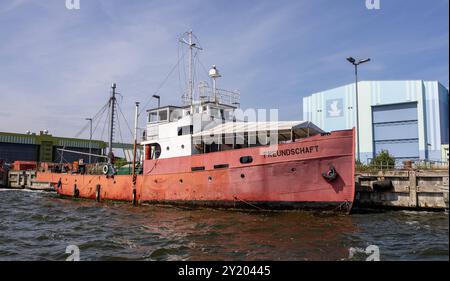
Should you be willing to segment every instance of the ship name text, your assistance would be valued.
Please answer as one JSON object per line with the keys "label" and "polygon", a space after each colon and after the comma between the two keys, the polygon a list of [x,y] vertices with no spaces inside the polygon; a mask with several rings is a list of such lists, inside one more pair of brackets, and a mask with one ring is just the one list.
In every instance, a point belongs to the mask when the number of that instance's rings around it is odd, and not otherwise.
{"label": "ship name text", "polygon": [[283,157],[295,155],[308,154],[316,152],[320,151],[319,150],[319,146],[317,145],[315,146],[311,146],[292,148],[279,150],[273,151],[265,151],[264,154],[264,158],[281,157]]}

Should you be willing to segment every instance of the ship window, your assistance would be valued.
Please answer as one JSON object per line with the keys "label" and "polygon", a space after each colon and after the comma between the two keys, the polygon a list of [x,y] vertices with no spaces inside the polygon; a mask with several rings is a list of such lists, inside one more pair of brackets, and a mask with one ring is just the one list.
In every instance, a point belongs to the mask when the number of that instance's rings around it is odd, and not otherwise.
{"label": "ship window", "polygon": [[218,165],[214,165],[214,169],[218,169],[227,168],[229,167],[229,164],[220,164]]}
{"label": "ship window", "polygon": [[181,119],[182,117],[182,113],[180,109],[172,109],[171,111],[170,109],[169,120],[170,122],[177,121]]}
{"label": "ship window", "polygon": [[240,158],[240,163],[243,164],[248,164],[253,162],[253,158],[250,156],[244,156]]}
{"label": "ship window", "polygon": [[192,166],[191,171],[204,171],[205,169],[205,167],[203,166],[199,166],[197,167],[193,167]]}
{"label": "ship window", "polygon": [[210,116],[215,118],[219,118],[220,116],[219,109],[217,108],[211,107],[210,110]]}
{"label": "ship window", "polygon": [[164,110],[160,110],[159,113],[159,121],[166,121],[168,120],[167,111],[165,108]]}
{"label": "ship window", "polygon": [[178,136],[193,134],[193,125],[187,125],[189,126],[178,127]]}
{"label": "ship window", "polygon": [[157,122],[158,120],[158,116],[156,110],[155,112],[151,112],[149,113],[149,117],[148,121],[151,122]]}

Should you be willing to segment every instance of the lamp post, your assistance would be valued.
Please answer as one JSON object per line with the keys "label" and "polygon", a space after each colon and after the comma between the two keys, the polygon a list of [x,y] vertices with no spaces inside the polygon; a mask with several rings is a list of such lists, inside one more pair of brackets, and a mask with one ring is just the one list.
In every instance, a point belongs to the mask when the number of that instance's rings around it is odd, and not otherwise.
{"label": "lamp post", "polygon": [[91,164],[91,159],[92,155],[91,157],[92,151],[92,123],[93,119],[91,118],[86,118],[86,120],[90,122],[90,130],[89,147],[89,164]]}
{"label": "lamp post", "polygon": [[356,99],[356,119],[357,139],[357,161],[360,162],[360,141],[359,134],[360,136],[359,127],[359,119],[358,92],[358,65],[368,62],[372,59],[368,58],[364,59],[358,59],[358,60],[352,57],[348,57],[347,59],[350,63],[354,65],[355,73],[355,79]]}
{"label": "lamp post", "polygon": [[152,97],[158,100],[158,108],[160,108],[160,96],[158,95],[153,95]]}

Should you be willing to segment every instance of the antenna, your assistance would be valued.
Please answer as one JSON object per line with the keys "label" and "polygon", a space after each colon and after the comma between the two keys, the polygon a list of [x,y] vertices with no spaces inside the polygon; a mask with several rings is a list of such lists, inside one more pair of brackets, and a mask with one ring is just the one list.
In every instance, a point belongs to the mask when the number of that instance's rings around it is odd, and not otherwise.
{"label": "antenna", "polygon": [[199,50],[203,50],[202,48],[197,46],[198,44],[198,39],[196,43],[192,40],[195,38],[196,40],[195,34],[194,36],[192,30],[185,33],[182,38],[179,39],[179,42],[186,44],[189,48],[189,73],[188,92],[187,96],[185,99],[185,104],[190,104],[192,107],[193,103],[193,93],[194,89],[193,74],[193,50],[195,49]]}

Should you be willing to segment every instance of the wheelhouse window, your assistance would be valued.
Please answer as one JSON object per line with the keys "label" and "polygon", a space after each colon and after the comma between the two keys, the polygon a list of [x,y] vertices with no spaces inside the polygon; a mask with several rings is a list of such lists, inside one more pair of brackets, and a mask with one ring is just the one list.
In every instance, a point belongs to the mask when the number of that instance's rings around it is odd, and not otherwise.
{"label": "wheelhouse window", "polygon": [[148,117],[148,122],[153,123],[164,121],[168,121],[168,109],[166,108],[164,109],[150,111]]}
{"label": "wheelhouse window", "polygon": [[149,113],[148,122],[158,122],[158,114],[155,110],[155,112],[151,112]]}
{"label": "wheelhouse window", "polygon": [[177,121],[183,117],[183,114],[181,109],[172,109],[170,110],[169,121],[172,122]]}
{"label": "wheelhouse window", "polygon": [[158,115],[159,113],[159,121],[167,121],[168,119],[167,109],[162,109],[164,110],[159,110]]}
{"label": "wheelhouse window", "polygon": [[214,107],[211,107],[210,110],[210,116],[214,118],[220,118],[220,116],[219,109]]}

